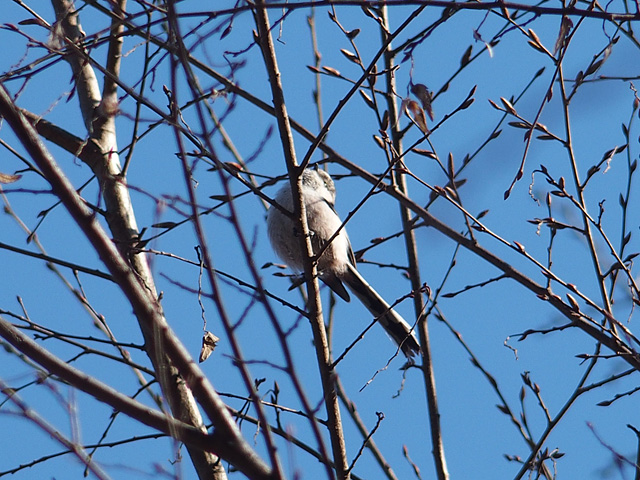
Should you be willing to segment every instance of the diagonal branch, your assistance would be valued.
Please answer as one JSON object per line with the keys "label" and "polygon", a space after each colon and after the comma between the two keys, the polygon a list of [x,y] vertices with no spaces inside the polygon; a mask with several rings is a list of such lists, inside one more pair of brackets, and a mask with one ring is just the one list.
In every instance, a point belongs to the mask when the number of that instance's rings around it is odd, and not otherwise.
{"label": "diagonal branch", "polygon": [[209,435],[192,426],[161,413],[121,393],[91,376],[73,367],[49,352],[6,320],[0,317],[0,336],[29,358],[57,377],[89,395],[140,422],[163,433],[200,449],[216,451],[225,449],[225,441],[216,433]]}
{"label": "diagonal branch", "polygon": [[[415,316],[419,319],[418,324],[422,357],[422,364],[421,369],[425,384],[432,450],[437,475],[440,480],[445,480],[449,478],[442,435],[436,388],[436,384],[427,318],[424,314],[424,303],[423,296],[416,293],[413,297]],[[387,88],[387,106],[390,117],[391,133],[393,144],[394,155],[401,159],[404,152],[402,141],[402,134],[399,127],[399,118],[400,114],[396,100],[393,94],[396,90],[396,78],[394,72],[395,60],[392,47],[387,38],[388,34],[381,28],[382,39],[385,44],[384,54]],[[408,271],[411,282],[412,291],[420,292],[422,288],[418,257],[418,252],[413,225],[414,221],[411,210],[399,202],[406,253],[409,267]],[[408,188],[404,172],[400,168],[394,170],[393,183],[403,195],[408,196]],[[388,10],[383,6],[382,11],[382,21],[385,26],[389,26]],[[420,14],[424,7],[415,10],[403,24],[406,25]]]}
{"label": "diagonal branch", "polygon": [[[101,97],[93,67],[80,43],[84,36],[72,0],[52,0],[60,30],[56,32],[59,42],[68,47],[66,58],[74,74],[83,118],[89,134],[90,144],[95,144],[94,157],[90,165],[99,182],[106,207],[109,227],[121,253],[130,263],[131,268],[144,288],[144,296],[151,297],[155,312],[160,319],[160,323],[140,318],[149,312],[136,311],[147,349],[147,353],[152,362],[164,394],[174,415],[178,418],[203,430],[204,423],[191,392],[172,364],[160,343],[159,324],[167,324],[160,307],[155,301],[157,294],[153,278],[145,254],[130,252],[138,240],[138,228],[126,181],[122,171],[118,154],[115,121],[117,109],[117,94],[122,46],[123,19],[126,0],[119,0],[111,14],[111,30],[104,82],[104,97]],[[218,458],[206,452],[189,448],[188,452],[201,480],[213,476],[219,480],[226,480],[226,473]],[[218,405],[207,413],[217,415],[217,409],[224,410],[222,403],[218,400]]]}
{"label": "diagonal branch", "polygon": [[[300,239],[302,252],[306,252],[305,273],[307,284],[309,319],[311,324],[324,397],[328,418],[328,427],[332,445],[334,465],[338,480],[348,479],[350,475],[338,397],[335,383],[333,379],[334,373],[332,365],[319,290],[317,266],[312,260],[314,255],[308,228],[305,207],[301,192],[301,168],[297,162],[290,122],[285,103],[275,51],[270,31],[270,23],[263,0],[258,0],[256,4],[257,8],[254,13],[258,31],[257,39],[263,55],[269,78],[276,118],[278,125],[291,186],[294,208],[294,219],[299,226],[301,234]],[[319,448],[323,448],[322,439],[318,438]],[[333,476],[329,468],[328,470],[329,479]]]}
{"label": "diagonal branch", "polygon": [[222,400],[168,325],[155,295],[150,291],[149,287],[131,267],[99,224],[93,212],[86,205],[39,139],[37,134],[28,121],[14,104],[4,86],[0,85],[0,113],[13,130],[51,185],[52,189],[64,205],[69,213],[85,234],[114,279],[130,302],[144,332],[152,333],[148,339],[152,341],[153,351],[161,352],[172,360],[189,388],[197,398],[210,419],[227,443],[228,450],[223,457],[251,478],[267,479],[271,477],[271,471],[245,441]]}
{"label": "diagonal branch", "polygon": [[[417,215],[429,226],[434,228],[455,242],[463,246],[497,268],[510,277],[546,301],[550,302],[555,308],[593,338],[601,342],[611,350],[623,354],[623,358],[635,368],[640,370],[640,360],[627,345],[619,339],[610,337],[605,333],[583,320],[576,319],[573,310],[558,297],[551,294],[542,286],[528,277],[505,261],[485,248],[464,236],[436,218],[421,206],[392,188],[388,188],[383,191],[395,198]],[[276,115],[274,107],[255,96],[209,66],[194,57],[189,57],[190,62],[197,68],[221,83],[226,90],[246,100],[260,109],[272,115]],[[352,173],[361,177],[373,185],[377,184],[379,179],[361,167],[347,159],[326,143],[322,141],[317,147],[334,161],[348,170]],[[298,122],[289,118],[290,127],[310,142],[315,141],[315,135]],[[148,40],[157,45],[164,45],[161,39],[151,36]],[[482,5],[480,4],[464,4],[468,5]]]}

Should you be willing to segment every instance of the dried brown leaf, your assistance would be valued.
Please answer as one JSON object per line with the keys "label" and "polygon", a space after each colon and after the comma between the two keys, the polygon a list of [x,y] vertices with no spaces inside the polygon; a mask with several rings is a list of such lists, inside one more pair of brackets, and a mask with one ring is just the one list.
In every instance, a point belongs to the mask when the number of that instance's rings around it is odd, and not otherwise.
{"label": "dried brown leaf", "polygon": [[219,340],[219,338],[212,333],[208,331],[206,331],[203,336],[202,342],[202,346],[201,351],[199,357],[199,362],[201,363],[205,361],[211,354],[214,350]]}
{"label": "dried brown leaf", "polygon": [[432,95],[428,88],[423,84],[411,84],[411,91],[418,99],[432,122],[434,119],[434,117],[432,106]]}
{"label": "dried brown leaf", "polygon": [[421,106],[416,102],[412,100],[408,100],[405,105],[405,112],[409,118],[411,118],[418,126],[423,133],[428,134],[429,130],[427,126],[425,113]]}
{"label": "dried brown leaf", "polygon": [[7,174],[0,172],[0,183],[2,184],[6,184],[13,183],[20,179],[22,175],[11,174]]}
{"label": "dried brown leaf", "polygon": [[573,27],[573,23],[570,18],[565,16],[562,20],[559,33],[554,47],[553,53],[554,55],[563,47],[571,29]]}

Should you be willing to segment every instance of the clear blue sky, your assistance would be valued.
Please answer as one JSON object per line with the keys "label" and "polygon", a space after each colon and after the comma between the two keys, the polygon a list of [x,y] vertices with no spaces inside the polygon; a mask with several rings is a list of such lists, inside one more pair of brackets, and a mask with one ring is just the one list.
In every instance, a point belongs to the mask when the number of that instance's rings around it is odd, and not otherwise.
{"label": "clear blue sky", "polygon": [[[577,355],[593,352],[593,340],[577,330],[530,337],[519,343],[513,334],[565,323],[557,312],[509,279],[438,301],[442,312],[496,381],[512,409],[520,414],[521,375],[529,371],[552,417],[562,408],[585,370]],[[503,458],[505,454],[526,458],[529,450],[509,419],[495,407],[501,401],[448,328],[432,316],[430,328],[445,450],[452,478],[513,478],[520,466]],[[522,32],[511,28],[489,55],[486,51],[450,83],[434,103],[435,123],[453,110],[476,84],[475,104],[450,119],[429,138],[443,162],[451,152],[457,167],[486,140],[503,116],[487,102],[519,95],[540,68],[546,67],[515,107],[523,117],[533,120],[551,81],[555,65],[530,47]],[[502,122],[502,135],[480,151],[461,176],[469,180],[460,191],[464,206],[472,215],[488,209],[484,224],[505,240],[521,242],[532,256],[546,265],[549,234],[526,221],[549,216],[543,200],[549,187],[539,174],[531,185],[532,173],[542,163],[557,177],[564,175],[570,186],[570,170],[565,151],[552,141],[533,141],[521,179],[506,202],[502,197],[517,171],[524,151],[523,132]],[[374,427],[378,410],[386,416],[374,438],[400,479],[415,478],[401,451],[404,444],[425,480],[434,476],[423,383],[417,369],[409,371],[403,385],[399,358],[362,388],[395,351],[381,329],[373,328],[341,364],[337,372],[368,427]],[[595,405],[635,387],[636,374],[579,398],[545,444],[564,453],[557,466],[561,478],[633,478],[628,466],[624,477],[613,465],[609,447],[633,460],[637,442],[627,423],[640,428],[636,396],[625,397],[607,408]],[[75,335],[99,335],[84,310],[43,262],[0,249],[0,310],[21,313],[18,294],[33,321]],[[437,92],[451,78],[469,44],[478,53],[484,45],[474,39],[474,28],[487,41],[505,25],[504,19],[480,11],[459,13],[435,30],[397,70],[398,95],[406,97],[409,77]],[[631,116],[633,97],[628,81],[612,80],[584,84],[571,103],[572,136],[581,177],[608,150],[625,142],[620,125]],[[180,219],[180,213],[158,205],[148,194],[167,200],[186,197],[172,130],[163,125],[138,142],[128,175],[140,227]],[[274,33],[289,114],[309,130],[318,132],[316,110],[312,97],[314,75],[306,68],[313,60],[305,9],[293,12]],[[266,363],[282,360],[263,310],[251,305],[249,293],[225,283],[221,291],[231,318],[243,321],[237,332],[255,378],[264,378],[263,395],[278,381],[281,403],[299,409],[286,375]],[[235,17],[231,33],[220,41],[219,34],[206,37],[220,22],[212,21],[197,32],[205,38],[194,53],[217,70],[228,72],[226,61],[242,61],[233,81],[267,103],[272,100],[258,47],[254,46],[239,56],[229,54],[252,46],[253,18],[246,12]],[[218,115],[226,114],[224,128],[245,159],[261,148],[249,168],[260,175],[281,175],[286,169],[276,132],[263,142],[275,119],[242,100],[226,97],[212,103]],[[194,357],[198,355],[203,325],[197,297],[174,284],[197,285],[198,268],[171,258],[156,256],[152,263],[168,320]],[[344,157],[377,174],[385,170],[385,157],[371,137],[379,132],[375,119],[359,95],[354,95],[333,124],[326,141]],[[30,406],[67,435],[72,430],[62,400],[76,402],[82,440],[89,445],[99,440],[111,410],[55,382],[55,390],[33,385],[20,392]],[[71,73],[62,61],[27,83],[17,103],[82,137],[84,133],[75,96],[68,101]],[[156,467],[195,479],[188,461],[181,467],[172,466],[173,446],[165,440],[150,440],[104,450],[96,456],[113,478],[150,478]],[[62,449],[33,425],[9,413],[4,403],[0,413],[0,472]],[[616,247],[620,241],[619,195],[627,186],[627,152],[613,158],[607,171],[597,173],[586,193],[588,208],[596,218],[600,201],[605,199],[602,224]],[[90,246],[59,206],[38,227],[39,237],[49,255],[104,270]],[[128,303],[112,284],[80,274],[83,291],[122,342],[142,342]],[[559,231],[553,251],[553,271],[599,302],[591,260],[584,242],[574,233]],[[373,238],[390,235],[400,229],[397,204],[378,194],[367,201],[347,226],[355,250],[368,246]],[[250,281],[250,277],[229,222],[215,214],[203,218],[216,268]],[[431,228],[416,231],[422,279],[435,291],[446,276],[456,245]],[[580,26],[562,64],[566,78],[574,78],[606,44],[614,29],[598,20],[586,20]],[[0,60],[2,73],[45,54],[42,48],[26,48],[25,39],[5,26],[31,17],[12,2],[0,7],[2,22]],[[322,7],[315,10],[321,63],[357,80],[361,71],[339,51],[352,48]],[[207,327],[223,339],[203,369],[220,392],[246,394],[228,356],[230,352],[213,305],[205,303]],[[268,244],[262,204],[251,195],[236,201],[244,232],[251,243],[257,266],[277,261]],[[320,401],[319,382],[307,323],[300,321],[290,341],[307,394],[314,403]],[[453,292],[500,275],[498,271],[470,252],[461,250],[442,293]],[[381,45],[375,23],[354,6],[340,6],[337,17],[347,30],[361,28],[355,42],[367,64]],[[371,318],[359,303],[336,305],[333,341],[338,353],[358,335]],[[596,75],[638,77],[639,49],[623,35]],[[91,355],[73,364],[133,396],[137,387],[129,371]],[[398,271],[364,264],[359,269],[389,302],[406,294],[410,286]],[[6,198],[31,230],[38,224],[38,213],[55,203],[51,195],[13,192]],[[194,260],[196,240],[191,226],[185,225],[149,244],[151,248]],[[68,455],[22,471],[12,478],[80,478],[82,467]],[[318,463],[303,451],[279,445],[289,477],[322,478]],[[480,243],[540,283],[545,281],[537,266],[488,236],[476,233]],[[337,211],[345,218],[369,189],[359,178],[338,179]],[[13,355],[1,354],[0,379],[14,387],[33,381],[34,371]],[[144,46],[138,37],[125,39],[122,78],[133,84],[141,73]],[[322,104],[326,119],[351,86],[345,81],[324,75],[322,82]],[[435,163],[424,156],[408,155],[407,166],[431,185],[444,185],[447,180]],[[205,207],[213,205],[210,195],[221,194],[218,178],[201,163],[196,170],[198,202]],[[405,265],[403,242],[398,238],[366,253],[366,260]],[[60,165],[78,188],[90,178],[90,170],[66,152],[51,147]],[[558,84],[540,119],[556,136],[565,137]],[[554,48],[561,17],[535,18],[528,24],[550,51]],[[24,232],[8,214],[0,215],[0,242],[29,249]],[[273,269],[262,270],[266,289],[301,306],[303,301]],[[167,105],[161,86],[169,83],[167,61],[163,58],[144,95],[163,108]],[[530,389],[523,404],[535,439],[546,426],[544,414]],[[439,199],[429,211],[461,232],[466,228],[459,210]],[[120,147],[129,143],[135,104],[126,97],[118,123]],[[430,6],[400,37],[398,44],[438,19],[443,10]],[[119,417],[107,440],[148,433],[148,428]],[[108,27],[104,18],[86,5],[80,17],[87,34]],[[588,384],[628,368],[618,360],[600,361]],[[554,198],[554,217],[579,226],[581,220],[567,202]],[[634,233],[627,253],[637,251],[638,199],[632,194],[627,231]],[[363,479],[383,478],[367,452],[353,471]],[[313,445],[307,425],[295,416],[282,416],[283,424]],[[349,458],[355,457],[361,441],[351,421],[345,418]],[[41,343],[65,359],[73,358],[79,350],[49,339]],[[10,188],[46,190],[44,181],[28,173]],[[3,148],[0,172],[13,173],[24,165]],[[621,322],[630,314],[629,300],[620,289],[614,309]],[[410,192],[418,203],[427,204],[430,190],[410,180]],[[392,26],[398,27],[415,7],[391,8]],[[299,321],[293,313],[273,303],[285,328]],[[212,140],[222,161],[234,161],[216,133]],[[19,27],[40,41],[46,41],[46,31],[36,25]],[[54,16],[49,4],[29,2],[49,22]],[[630,158],[638,157],[636,119],[631,131]],[[7,125],[2,126],[0,139],[19,148]],[[99,203],[96,185],[82,191],[90,202]],[[602,240],[597,245],[606,268],[612,262]],[[304,156],[309,143],[295,135],[298,156]],[[409,300],[397,308],[409,320],[413,313]],[[220,88],[214,80],[200,75],[203,88]],[[414,127],[406,136],[405,147],[421,136]],[[183,33],[204,19],[196,17],[184,21]],[[6,85],[15,94],[23,84],[13,80]],[[143,108],[142,118],[153,123],[156,115]],[[339,177],[347,171],[331,164],[330,172]],[[188,100],[186,85],[181,85],[180,104]],[[253,426],[243,426],[247,438],[253,443]],[[612,2],[610,11],[623,11],[622,2]],[[145,356],[133,350],[134,359],[146,365]],[[229,398],[229,405],[241,409],[243,402]],[[73,275],[63,269],[66,278],[77,287]],[[184,119],[195,124],[195,117],[187,111]],[[105,48],[98,48],[94,56],[104,58]],[[192,5],[183,2],[178,8],[185,12]],[[529,188],[543,203],[532,201]]]}

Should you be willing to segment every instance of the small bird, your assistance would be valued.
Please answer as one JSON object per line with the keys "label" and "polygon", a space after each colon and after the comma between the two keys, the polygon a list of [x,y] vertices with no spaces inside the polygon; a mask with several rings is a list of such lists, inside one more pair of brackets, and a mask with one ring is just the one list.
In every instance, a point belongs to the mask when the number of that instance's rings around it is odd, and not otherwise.
{"label": "small bird", "polygon": [[[356,269],[354,255],[346,231],[343,227],[328,246],[327,243],[341,227],[342,223],[334,208],[336,193],[335,185],[329,174],[322,170],[306,169],[302,172],[301,186],[314,256],[325,248],[317,262],[317,268],[320,279],[345,301],[350,302],[350,295],[344,287],[344,283],[377,320],[400,348],[407,358],[411,358],[420,351],[420,347],[411,327],[366,281]],[[276,254],[292,269],[298,272],[303,272],[305,255],[302,250],[298,230],[291,215],[285,213],[278,208],[272,206],[269,210],[267,220],[268,233],[271,244]],[[286,184],[276,193],[275,202],[289,212],[293,212],[293,203],[290,185]]]}

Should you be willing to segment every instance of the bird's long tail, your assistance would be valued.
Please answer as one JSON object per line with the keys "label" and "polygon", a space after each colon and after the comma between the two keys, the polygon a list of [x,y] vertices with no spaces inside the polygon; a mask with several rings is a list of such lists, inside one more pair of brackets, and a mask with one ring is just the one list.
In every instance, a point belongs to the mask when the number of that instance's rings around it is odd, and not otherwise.
{"label": "bird's long tail", "polygon": [[366,281],[359,273],[353,265],[349,264],[347,271],[340,278],[376,319],[380,323],[387,333],[400,348],[407,358],[412,358],[415,354],[420,352],[420,347],[410,325],[394,310],[390,306]]}

